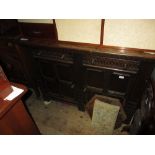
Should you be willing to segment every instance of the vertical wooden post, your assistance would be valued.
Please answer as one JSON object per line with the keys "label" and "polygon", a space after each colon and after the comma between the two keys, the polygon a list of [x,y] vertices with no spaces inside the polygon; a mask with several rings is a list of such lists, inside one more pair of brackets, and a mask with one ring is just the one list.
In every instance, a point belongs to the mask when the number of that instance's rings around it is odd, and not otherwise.
{"label": "vertical wooden post", "polygon": [[55,19],[53,19],[53,23],[55,30],[56,41],[58,41],[58,34],[56,24]]}
{"label": "vertical wooden post", "polygon": [[104,45],[103,44],[104,34],[104,25],[105,19],[101,19],[101,26],[100,39],[100,46]]}

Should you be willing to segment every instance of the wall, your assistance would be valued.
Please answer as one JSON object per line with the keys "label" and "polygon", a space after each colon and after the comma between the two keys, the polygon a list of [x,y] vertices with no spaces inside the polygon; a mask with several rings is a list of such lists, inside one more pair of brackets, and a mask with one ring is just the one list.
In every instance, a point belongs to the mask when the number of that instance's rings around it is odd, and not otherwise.
{"label": "wall", "polygon": [[33,23],[40,23],[53,24],[53,20],[51,19],[18,19],[18,22]]}
{"label": "wall", "polygon": [[81,42],[88,43],[99,44],[100,42],[100,36],[101,24],[101,20],[99,19],[83,19],[85,20],[79,19],[74,19],[70,20],[64,19],[57,19],[56,22],[58,34],[58,39],[62,41],[66,41]]}
{"label": "wall", "polygon": [[104,43],[102,44],[107,45],[117,46],[126,47],[138,48],[147,49],[151,49],[155,50],[155,20],[116,20],[110,19],[112,20],[105,20],[104,35]]}

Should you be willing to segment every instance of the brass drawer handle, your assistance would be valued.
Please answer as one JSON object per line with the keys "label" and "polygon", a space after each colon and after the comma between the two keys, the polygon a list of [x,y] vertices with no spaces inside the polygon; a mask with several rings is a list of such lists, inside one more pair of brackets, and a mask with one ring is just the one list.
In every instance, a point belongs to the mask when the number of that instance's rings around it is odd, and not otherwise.
{"label": "brass drawer handle", "polygon": [[10,42],[8,42],[7,46],[9,47],[13,47],[13,44]]}
{"label": "brass drawer handle", "polygon": [[39,31],[32,31],[33,34],[41,34],[41,32]]}
{"label": "brass drawer handle", "polygon": [[125,73],[113,72],[114,75],[122,76],[126,77],[124,76],[129,77],[130,77],[130,74]]}
{"label": "brass drawer handle", "polygon": [[61,59],[64,59],[65,55],[64,53],[61,57]]}
{"label": "brass drawer handle", "polygon": [[75,84],[72,84],[71,86],[72,90],[75,86]]}

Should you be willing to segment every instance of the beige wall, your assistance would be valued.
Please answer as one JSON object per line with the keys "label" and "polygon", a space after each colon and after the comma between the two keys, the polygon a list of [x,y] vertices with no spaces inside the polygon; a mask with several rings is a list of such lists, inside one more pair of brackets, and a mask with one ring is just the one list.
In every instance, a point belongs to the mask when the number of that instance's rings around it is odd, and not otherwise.
{"label": "beige wall", "polygon": [[18,19],[18,22],[33,23],[45,23],[52,24],[53,22],[53,20],[51,19]]}
{"label": "beige wall", "polygon": [[79,19],[57,19],[56,22],[58,34],[58,39],[62,41],[68,41],[79,42],[90,43],[99,44],[100,42],[100,36],[101,24],[101,20],[99,19],[83,19],[85,20]]}
{"label": "beige wall", "polygon": [[110,19],[112,20],[105,20],[104,37],[104,45],[109,45],[126,47],[139,48],[147,49],[151,49],[155,50],[155,20],[116,20]]}

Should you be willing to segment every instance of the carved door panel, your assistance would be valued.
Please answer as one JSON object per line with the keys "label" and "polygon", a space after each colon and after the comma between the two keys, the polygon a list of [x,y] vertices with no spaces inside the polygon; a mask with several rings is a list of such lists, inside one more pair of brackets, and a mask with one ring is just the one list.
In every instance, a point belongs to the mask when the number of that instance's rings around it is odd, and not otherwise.
{"label": "carved door panel", "polygon": [[54,65],[56,66],[56,70],[57,78],[59,82],[60,88],[60,95],[62,95],[62,97],[69,98],[73,99],[74,97],[74,90],[75,86],[74,77],[75,74],[74,73],[73,64],[65,63],[60,63],[58,62]]}
{"label": "carved door panel", "polygon": [[104,83],[105,82],[104,79],[104,71],[101,69],[96,68],[86,67],[85,72],[85,83],[84,90],[83,90],[85,94],[85,98],[86,102],[92,97],[96,94],[101,94],[103,93]]}

